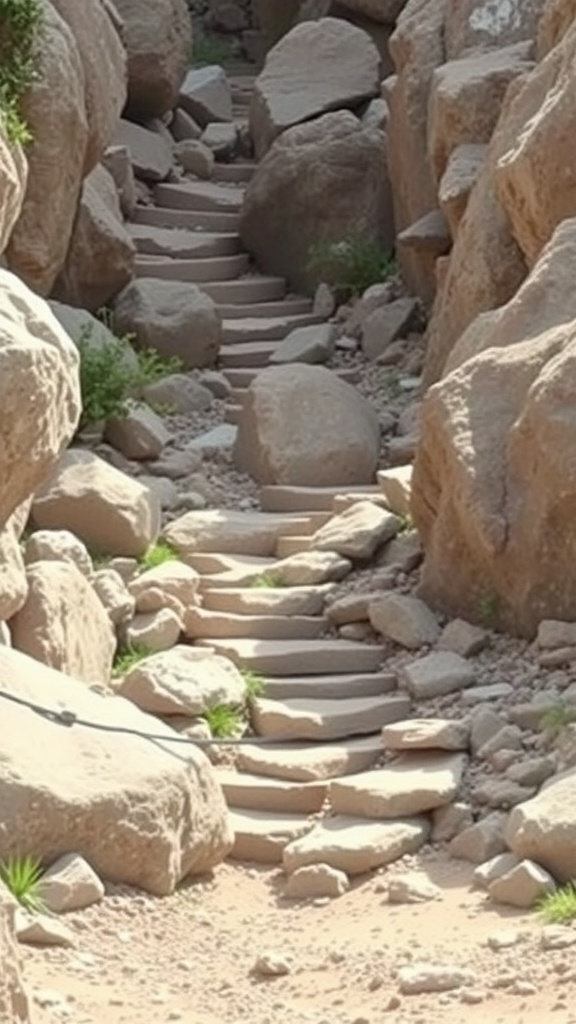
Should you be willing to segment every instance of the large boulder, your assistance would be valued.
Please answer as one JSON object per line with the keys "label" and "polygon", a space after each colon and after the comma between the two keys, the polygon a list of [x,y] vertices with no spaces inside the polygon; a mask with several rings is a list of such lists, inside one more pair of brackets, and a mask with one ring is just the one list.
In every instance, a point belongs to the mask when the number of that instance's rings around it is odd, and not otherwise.
{"label": "large boulder", "polygon": [[14,917],[15,909],[10,900],[0,895],[0,962],[2,969],[0,973],[0,1019],[7,1024],[30,1024],[30,1008],[28,998],[24,989],[21,970],[14,932]]}
{"label": "large boulder", "polygon": [[28,585],[23,554],[20,545],[20,538],[28,517],[30,502],[26,501],[14,512],[0,533],[0,621],[4,622],[10,619],[25,604],[28,592]]}
{"label": "large boulder", "polygon": [[49,293],[64,262],[73,225],[85,167],[89,136],[85,99],[85,73],[78,47],[71,29],[51,5],[45,0],[43,7],[43,32],[39,55],[38,77],[23,99],[21,105],[22,114],[29,126],[34,140],[26,154],[29,166],[28,181],[22,211],[14,228],[7,251],[8,266],[35,291],[44,295]]}
{"label": "large boulder", "polygon": [[135,245],[124,226],[117,193],[113,178],[102,165],[98,165],[85,180],[64,267],[55,285],[54,296],[63,302],[94,311],[109,302],[132,278],[134,271]]}
{"label": "large boulder", "polygon": [[539,19],[543,11],[550,4],[550,0],[496,0],[448,0],[445,39],[447,59],[452,60],[467,51],[487,51],[494,48],[506,47],[516,43],[535,39]]}
{"label": "large boulder", "polygon": [[576,0],[548,0],[538,26],[537,51],[538,58],[542,59],[550,50],[554,48],[576,19]]}
{"label": "large boulder", "polygon": [[246,192],[240,226],[243,242],[268,272],[287,276],[294,288],[312,292],[318,281],[318,271],[310,267],[310,256],[316,243],[338,243],[354,235],[392,248],[394,234],[391,211],[390,189],[386,173],[386,135],[380,128],[364,125],[351,111],[339,111],[287,130],[277,139],[259,166]]}
{"label": "large boulder", "polygon": [[262,371],[248,388],[239,424],[234,456],[237,467],[251,474],[259,483],[322,486],[372,483],[379,455],[380,432],[377,416],[367,401],[350,385],[325,368],[296,364],[292,366],[268,368]]}
{"label": "large boulder", "polygon": [[213,300],[198,287],[188,282],[162,280],[154,278],[140,278],[130,283],[117,297],[113,309],[113,324],[117,335],[133,334],[138,346],[143,349],[154,349],[165,357],[177,357],[185,368],[189,369],[214,365],[218,355],[222,331],[221,320]]}
{"label": "large boulder", "polygon": [[84,175],[88,174],[100,160],[104,150],[114,137],[120,115],[126,102],[127,88],[126,55],[118,33],[105,7],[100,0],[83,0],[82,4],[74,0],[50,0],[51,4],[72,30],[79,52],[84,73],[84,93],[87,122],[89,131],[83,171]]}
{"label": "large boulder", "polygon": [[335,18],[324,18],[316,22],[305,22],[297,26],[277,44],[268,56],[264,69],[256,81],[250,108],[250,129],[257,157],[262,157],[277,136],[288,128],[333,110],[356,107],[379,92],[379,54],[368,36],[354,26]]}
{"label": "large boulder", "polygon": [[102,879],[132,885],[162,896],[170,893],[184,877],[209,871],[225,857],[233,842],[225,802],[209,761],[192,743],[151,742],[146,735],[176,739],[176,733],[118,696],[102,696],[77,681],[4,646],[0,650],[0,689],[22,701],[27,701],[82,720],[83,726],[65,725],[9,700],[2,700],[2,729],[0,737],[0,803],[3,809],[0,836],[0,859],[25,852],[49,863],[72,850],[81,854]]}
{"label": "large boulder", "polygon": [[520,857],[532,859],[550,872],[561,883],[573,882],[576,872],[576,815],[574,811],[576,794],[576,770],[572,768],[551,778],[534,798],[515,807],[510,814],[506,829],[506,840],[512,851]]}
{"label": "large boulder", "polygon": [[3,253],[6,249],[14,226],[20,215],[25,194],[28,174],[28,164],[22,147],[10,145],[4,135],[0,133],[0,193],[2,197],[2,203],[0,211],[0,252]]}
{"label": "large boulder", "polygon": [[91,585],[75,565],[62,561],[40,561],[29,565],[27,573],[28,592],[25,604],[10,621],[13,647],[49,666],[67,673],[89,683],[109,683],[116,646],[116,638],[107,613]]}
{"label": "large boulder", "polygon": [[430,603],[469,620],[482,620],[489,612],[492,624],[531,637],[542,619],[572,620],[576,601],[576,584],[572,575],[561,570],[576,557],[576,539],[572,526],[572,512],[576,495],[576,471],[573,456],[576,440],[576,309],[571,270],[576,254],[576,221],[563,223],[521,291],[503,310],[478,318],[453,352],[454,369],[426,394],[422,411],[422,433],[412,481],[412,512],[423,541],[426,556],[422,572],[422,595]]}
{"label": "large boulder", "polygon": [[128,54],[128,113],[136,120],[160,117],[175,106],[179,89],[191,57],[191,20],[186,0],[113,0],[123,22],[122,38]]}
{"label": "large boulder", "polygon": [[70,449],[61,457],[52,474],[36,493],[32,508],[32,519],[39,529],[67,529],[81,539],[93,553],[139,557],[156,541],[160,527],[160,507],[158,497],[145,486],[111,466],[90,451]]}
{"label": "large boulder", "polygon": [[35,295],[17,277],[0,269],[0,443],[0,526],[4,524],[19,505],[27,499],[49,473],[75,431],[80,413],[80,392],[78,376],[78,356],[74,346],[44,301]]}

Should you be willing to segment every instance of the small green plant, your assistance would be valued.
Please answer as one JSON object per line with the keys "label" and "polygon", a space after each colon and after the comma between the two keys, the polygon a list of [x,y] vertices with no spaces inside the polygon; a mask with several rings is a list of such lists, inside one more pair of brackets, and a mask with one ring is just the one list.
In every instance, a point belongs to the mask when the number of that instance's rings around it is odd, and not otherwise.
{"label": "small green plant", "polygon": [[576,917],[576,885],[573,881],[542,897],[537,906],[539,914],[543,921],[549,924],[570,924]]}
{"label": "small green plant", "polygon": [[232,43],[221,37],[209,32],[197,30],[194,34],[192,53],[192,62],[194,67],[202,67],[212,65],[224,66],[234,60],[235,56]]}
{"label": "small green plant", "polygon": [[282,587],[283,583],[279,574],[271,571],[266,571],[251,578],[248,584],[249,588],[262,589],[272,589]]}
{"label": "small green plant", "polygon": [[478,617],[483,626],[487,629],[495,629],[498,623],[501,608],[499,595],[494,594],[489,594],[480,599],[478,606]]}
{"label": "small green plant", "polygon": [[249,701],[263,696],[266,689],[266,682],[263,676],[258,673],[246,668],[240,668],[239,671],[245,683],[246,687],[247,700]]}
{"label": "small green plant", "polygon": [[20,101],[38,77],[38,69],[41,33],[43,22],[43,9],[41,0],[0,0],[0,22],[2,29],[0,36],[0,123],[9,141],[14,144],[24,146],[32,142],[32,134],[20,111]]}
{"label": "small green plant", "polygon": [[414,530],[415,528],[413,519],[410,513],[404,513],[400,514],[396,513],[397,517],[400,521],[400,526],[397,534],[403,534],[408,533]]}
{"label": "small green plant", "polygon": [[543,713],[540,723],[541,728],[555,734],[560,732],[567,726],[576,722],[576,708],[571,708],[564,705],[560,704],[549,708]]}
{"label": "small green plant", "polygon": [[179,560],[178,552],[166,541],[159,541],[151,546],[139,560],[140,567],[145,570],[155,568],[166,563]]}
{"label": "small green plant", "polygon": [[125,675],[137,664],[141,661],[150,656],[152,652],[145,646],[141,644],[133,644],[119,649],[115,656],[113,664],[113,676],[120,677]]}
{"label": "small green plant", "polygon": [[28,910],[41,912],[46,909],[40,893],[40,887],[43,870],[41,863],[36,859],[30,856],[21,856],[17,855],[8,859],[0,864],[0,879],[22,906]]}
{"label": "small green plant", "polygon": [[353,233],[337,242],[318,241],[310,246],[307,265],[307,270],[314,273],[332,287],[339,302],[345,302],[358,297],[370,286],[383,281],[395,272],[396,266],[392,253],[373,240],[365,237],[359,233]]}
{"label": "small green plant", "polygon": [[243,731],[244,723],[243,717],[240,710],[229,705],[217,704],[206,709],[200,717],[206,721],[214,738],[233,738],[239,735]]}

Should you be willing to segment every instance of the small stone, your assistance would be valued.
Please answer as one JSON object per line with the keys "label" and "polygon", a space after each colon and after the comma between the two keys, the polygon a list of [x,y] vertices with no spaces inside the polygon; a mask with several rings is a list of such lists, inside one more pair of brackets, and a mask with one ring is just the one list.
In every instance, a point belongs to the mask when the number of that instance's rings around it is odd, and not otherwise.
{"label": "small stone", "polygon": [[415,994],[444,992],[459,988],[465,985],[472,985],[476,981],[475,972],[455,965],[437,965],[425,963],[415,963],[400,968],[398,974],[400,993],[405,994]]}
{"label": "small stone", "polygon": [[398,904],[410,904],[426,902],[439,899],[442,894],[440,888],[430,881],[426,875],[422,873],[415,872],[391,879],[388,888],[388,902]]}
{"label": "small stone", "polygon": [[499,854],[487,861],[481,864],[475,869],[473,877],[476,885],[487,889],[490,884],[498,878],[507,873],[519,863],[519,858],[514,854],[507,852]]}
{"label": "small stone", "polygon": [[505,779],[490,779],[473,789],[472,799],[478,803],[485,804],[495,809],[508,809],[526,801],[535,795],[535,788],[524,787]]}
{"label": "small stone", "polygon": [[499,732],[506,724],[504,718],[488,707],[479,707],[472,714],[470,742],[472,753],[476,755],[481,748]]}
{"label": "small stone", "polygon": [[465,1004],[470,1005],[474,1005],[482,1003],[486,998],[486,993],[480,989],[470,988],[463,988],[460,994],[460,1001]]}
{"label": "small stone", "polygon": [[442,632],[437,645],[438,649],[451,651],[466,658],[479,654],[487,645],[489,641],[489,633],[461,619],[454,619],[448,623]]}
{"label": "small stone", "polygon": [[490,761],[491,756],[498,751],[503,749],[512,750],[517,750],[522,749],[522,732],[517,726],[511,725],[502,728],[477,751],[477,757],[481,760]]}
{"label": "small stone", "polygon": [[286,896],[294,898],[338,897],[349,889],[349,880],[345,873],[326,864],[316,864],[299,868],[288,879],[285,892]]}
{"label": "small stone", "polygon": [[493,901],[521,908],[530,908],[543,896],[555,890],[556,884],[552,876],[535,862],[525,859],[518,864],[509,871],[489,884],[488,889],[490,897]]}
{"label": "small stone", "polygon": [[496,683],[484,686],[473,687],[462,694],[462,701],[463,705],[471,706],[504,699],[512,694],[514,689],[510,684],[504,683]]}
{"label": "small stone", "polygon": [[558,950],[567,948],[576,944],[576,929],[570,926],[564,925],[550,925],[544,927],[541,932],[540,943],[541,947],[545,950]]}
{"label": "small stone", "polygon": [[336,307],[336,299],[329,285],[322,281],[317,287],[314,297],[313,310],[314,314],[328,320],[334,314]]}
{"label": "small stone", "polygon": [[504,834],[508,816],[500,812],[493,812],[481,821],[462,831],[451,841],[448,848],[450,855],[474,863],[479,864],[507,850]]}
{"label": "small stone", "polygon": [[42,876],[39,889],[40,897],[48,910],[54,913],[60,913],[84,909],[101,900],[105,891],[103,883],[86,861],[79,854],[71,853],[60,857]]}
{"label": "small stone", "polygon": [[253,972],[259,975],[267,977],[274,977],[283,976],[289,974],[291,970],[291,966],[288,960],[284,955],[274,952],[267,952],[258,957],[254,965]]}
{"label": "small stone", "polygon": [[382,742],[385,749],[392,750],[430,749],[451,750],[465,750],[468,746],[470,728],[468,722],[444,719],[422,719],[409,720],[395,723],[382,727]]}
{"label": "small stone", "polygon": [[532,983],[518,978],[513,984],[511,990],[514,994],[522,996],[533,995],[538,991],[536,986]]}
{"label": "small stone", "polygon": [[529,759],[523,762],[511,764],[507,771],[507,777],[512,781],[517,783],[522,786],[539,786],[555,773],[556,768],[553,757],[540,757]]}
{"label": "small stone", "polygon": [[433,653],[403,666],[399,671],[399,677],[413,697],[417,700],[431,699],[451,693],[472,685],[475,681],[473,670],[467,661],[456,654],[449,652]]}
{"label": "small stone", "polygon": [[74,934],[67,926],[57,919],[41,913],[30,913],[19,907],[15,913],[15,931],[19,942],[26,944],[44,946],[73,946],[75,942]]}
{"label": "small stone", "polygon": [[393,592],[371,601],[368,610],[371,623],[375,630],[384,636],[409,649],[417,649],[426,644],[434,644],[439,634],[439,625],[435,616],[425,603],[418,599]]}
{"label": "small stone", "polygon": [[571,647],[576,646],[576,623],[553,620],[543,620],[539,625],[536,638],[536,642],[539,647],[549,649],[554,648]]}
{"label": "small stone", "polygon": [[517,929],[503,929],[487,937],[487,944],[492,950],[499,951],[511,948],[519,944],[525,938],[525,933]]}
{"label": "small stone", "polygon": [[472,808],[467,804],[458,802],[436,809],[433,813],[432,842],[437,843],[450,841],[461,832],[473,825]]}

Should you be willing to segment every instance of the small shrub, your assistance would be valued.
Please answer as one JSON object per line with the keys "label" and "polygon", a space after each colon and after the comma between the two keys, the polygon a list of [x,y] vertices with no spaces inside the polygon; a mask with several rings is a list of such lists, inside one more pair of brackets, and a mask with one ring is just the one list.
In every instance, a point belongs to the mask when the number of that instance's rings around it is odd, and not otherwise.
{"label": "small shrub", "polygon": [[210,729],[211,735],[215,738],[233,738],[242,733],[244,726],[244,721],[241,711],[237,708],[232,707],[228,705],[213,705],[205,710],[201,716],[207,723]]}
{"label": "small shrub", "polygon": [[550,924],[570,924],[576,917],[576,885],[573,881],[542,897],[537,906],[539,914],[543,921]]}
{"label": "small shrub", "polygon": [[37,71],[43,18],[43,10],[41,0],[0,0],[0,20],[2,27],[0,42],[0,123],[9,141],[14,144],[24,146],[32,141],[32,134],[20,111],[20,100],[38,77]]}
{"label": "small shrub", "polygon": [[266,688],[266,682],[263,676],[258,673],[246,668],[240,668],[239,670],[246,686],[247,700],[249,701],[264,696]]}
{"label": "small shrub", "polygon": [[148,549],[139,561],[140,567],[145,570],[155,568],[168,562],[180,560],[178,554],[174,548],[166,541],[159,541]]}
{"label": "small shrub", "polygon": [[481,623],[486,629],[494,630],[497,626],[500,614],[500,599],[498,595],[494,594],[488,594],[479,600],[478,609],[478,616]]}
{"label": "small shrub", "polygon": [[271,571],[266,571],[250,579],[248,583],[248,587],[257,589],[259,588],[268,589],[279,588],[283,586],[283,583],[280,575]]}
{"label": "small shrub", "polygon": [[143,645],[134,643],[118,650],[115,656],[113,664],[113,677],[120,677],[125,675],[138,663],[151,655],[151,651]]}
{"label": "small shrub", "polygon": [[550,708],[544,712],[540,721],[541,728],[557,734],[565,727],[576,722],[576,708],[571,708],[564,705],[560,704]]}
{"label": "small shrub", "polygon": [[28,910],[41,912],[46,909],[40,894],[40,885],[43,872],[41,863],[35,858],[28,856],[14,856],[0,864],[0,879],[6,887],[22,906]]}
{"label": "small shrub", "polygon": [[339,302],[345,302],[358,297],[370,286],[383,281],[396,271],[396,266],[392,253],[376,242],[357,233],[348,236],[338,242],[317,242],[310,247],[307,268],[309,272],[316,272],[334,291]]}

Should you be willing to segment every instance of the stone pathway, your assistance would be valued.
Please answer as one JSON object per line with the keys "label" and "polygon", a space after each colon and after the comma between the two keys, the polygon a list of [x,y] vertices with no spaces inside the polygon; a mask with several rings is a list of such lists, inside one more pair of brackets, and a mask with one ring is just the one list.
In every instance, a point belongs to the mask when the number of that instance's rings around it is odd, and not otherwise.
{"label": "stone pathway", "polygon": [[[410,698],[397,692],[395,678],[382,670],[383,650],[380,646],[334,638],[324,611],[327,596],[349,566],[330,552],[316,552],[317,559],[308,557],[312,535],[352,500],[344,488],[262,487],[260,513],[222,513],[222,529],[212,548],[187,555],[187,561],[200,573],[203,607],[190,616],[188,633],[198,645],[214,647],[243,668],[263,676],[264,696],[253,701],[252,724],[255,735],[268,741],[240,746],[236,771],[218,770],[236,829],[235,858],[271,863],[287,858],[291,866],[326,861],[351,871],[368,870],[417,847],[429,828],[425,819],[382,821],[363,812],[379,771],[364,775],[382,757],[381,728],[410,716]],[[224,324],[219,366],[233,388],[224,418],[232,425],[238,420],[247,386],[292,329],[321,322],[310,299],[289,294],[286,280],[254,272],[237,231],[244,189],[255,169],[253,162],[217,163],[213,180],[157,185],[154,206],[140,207],[131,230],[138,249],[137,275],[194,282],[215,300]],[[330,810],[334,780],[360,773],[343,815],[315,820]],[[231,78],[236,116],[243,121],[253,79],[243,76]],[[384,500],[384,484],[352,489],[355,496]],[[264,585],[280,574],[283,586]]]}

